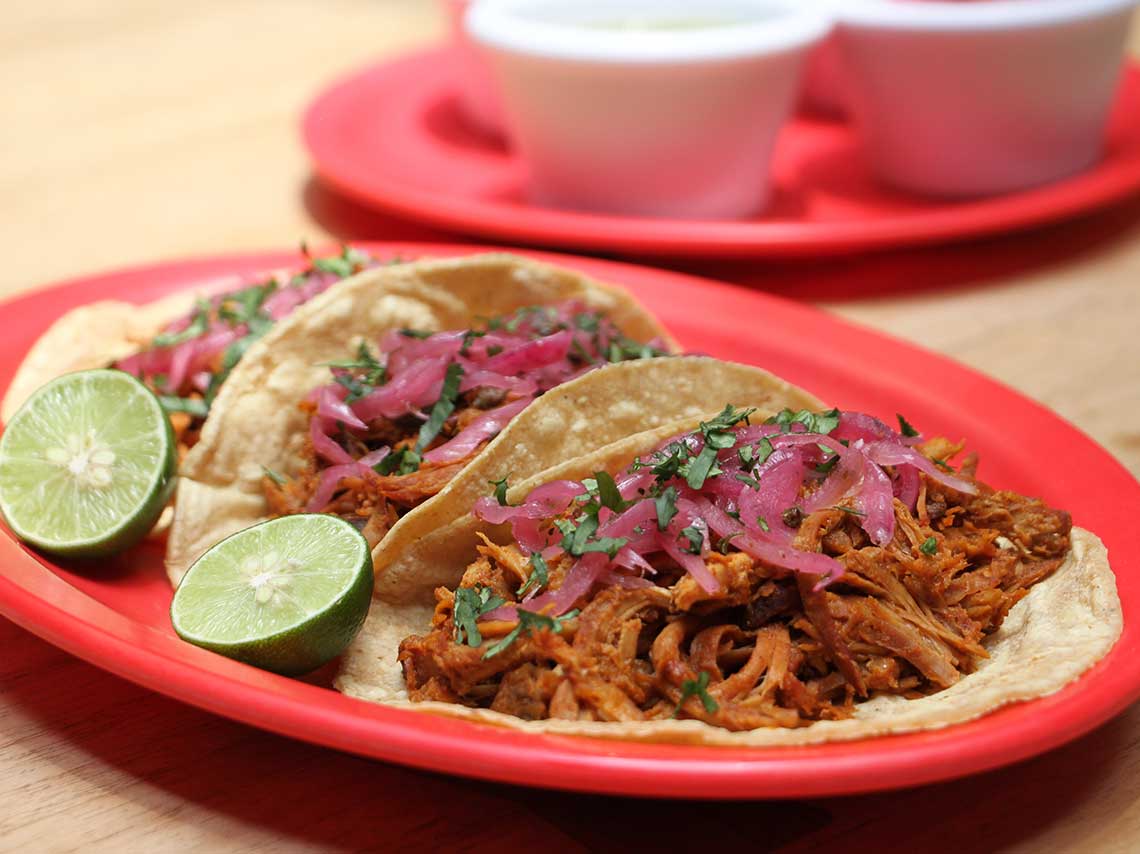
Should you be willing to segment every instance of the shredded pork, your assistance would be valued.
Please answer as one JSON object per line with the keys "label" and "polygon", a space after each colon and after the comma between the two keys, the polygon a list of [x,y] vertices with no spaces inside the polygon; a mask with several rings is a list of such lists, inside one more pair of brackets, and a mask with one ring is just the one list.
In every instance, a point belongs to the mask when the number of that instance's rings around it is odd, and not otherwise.
{"label": "shredded pork", "polygon": [[[842,563],[847,573],[825,589],[816,590],[817,577],[795,577],[740,552],[708,554],[707,565],[720,582],[720,593],[708,594],[668,559],[659,556],[650,587],[600,586],[576,603],[581,613],[561,623],[560,632],[544,628],[523,632],[499,653],[486,657],[487,647],[516,627],[514,622],[481,621],[482,647],[456,642],[455,593],[441,587],[430,632],[403,640],[399,654],[411,698],[479,706],[530,720],[553,718],[629,722],[687,717],[731,730],[795,726],[850,716],[859,700],[882,693],[915,697],[947,687],[975,669],[986,653],[981,641],[999,627],[1012,606],[1057,568],[1069,550],[1070,516],[1034,499],[980,485],[977,496],[961,494],[924,477],[915,513],[896,500],[894,538],[882,548],[872,545],[851,513],[829,508],[798,519],[796,547],[826,553]],[[517,591],[528,574],[527,557],[516,547],[484,543],[460,587],[487,587],[508,603],[518,602]],[[564,555],[549,562],[550,588],[557,588],[573,559]],[[963,470],[970,477],[977,461],[970,459]]]}

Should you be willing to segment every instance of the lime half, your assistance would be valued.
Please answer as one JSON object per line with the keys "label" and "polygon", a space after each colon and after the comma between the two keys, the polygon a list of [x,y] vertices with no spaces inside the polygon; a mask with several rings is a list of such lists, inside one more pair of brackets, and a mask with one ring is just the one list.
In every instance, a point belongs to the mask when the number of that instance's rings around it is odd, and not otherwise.
{"label": "lime half", "polygon": [[372,562],[368,542],[354,526],[332,515],[302,514],[273,519],[238,532],[213,546],[192,565],[176,590],[171,609],[172,624],[179,636],[190,643],[273,672],[295,675],[315,669],[341,653],[364,623],[373,590]]}
{"label": "lime half", "polygon": [[122,371],[98,369],[63,375],[37,390],[14,415],[0,438],[0,512],[17,537],[47,552],[73,557],[100,557],[120,551],[138,542],[153,526],[170,496],[176,470],[175,443],[169,421],[155,396],[138,380]]}

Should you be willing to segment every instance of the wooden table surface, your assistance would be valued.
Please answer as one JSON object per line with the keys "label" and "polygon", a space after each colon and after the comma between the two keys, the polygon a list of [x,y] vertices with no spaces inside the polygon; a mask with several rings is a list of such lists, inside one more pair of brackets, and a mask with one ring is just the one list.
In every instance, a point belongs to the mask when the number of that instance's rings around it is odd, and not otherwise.
{"label": "wooden table surface", "polygon": [[[200,712],[116,679],[0,619],[0,851],[339,850],[409,848],[571,850],[724,846],[795,851],[872,847],[878,851],[1121,851],[1140,850],[1140,706],[1066,748],[1006,770],[913,791],[855,798],[760,804],[663,804],[532,791],[413,772],[304,745]],[[59,278],[131,263],[340,237],[444,238],[448,236],[361,210],[312,183],[295,128],[300,109],[325,81],[359,65],[435,39],[441,30],[434,5],[424,0],[208,0],[185,4],[132,0],[59,0],[51,4],[8,4],[0,34],[0,108],[5,127],[0,172],[0,226],[6,254],[0,296]],[[1087,219],[1022,236],[957,247],[808,265],[686,265],[687,269],[817,302],[841,315],[950,354],[1046,403],[1080,426],[1140,474],[1140,204],[1134,203]]]}

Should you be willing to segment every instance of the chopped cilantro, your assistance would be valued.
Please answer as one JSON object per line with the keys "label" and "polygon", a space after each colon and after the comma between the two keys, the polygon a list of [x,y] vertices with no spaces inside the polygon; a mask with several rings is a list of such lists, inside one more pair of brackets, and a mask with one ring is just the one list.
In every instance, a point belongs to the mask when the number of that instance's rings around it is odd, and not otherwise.
{"label": "chopped cilantro", "polygon": [[696,680],[685,680],[682,684],[681,696],[673,715],[674,719],[678,716],[685,702],[691,697],[697,696],[708,714],[712,714],[719,710],[719,705],[708,692],[709,676],[708,671],[701,671]]}
{"label": "chopped cilantro", "polygon": [[742,473],[738,473],[733,477],[737,480],[745,484],[753,489],[760,489],[760,484],[758,480],[748,475]]}
{"label": "chopped cilantro", "polygon": [[865,513],[856,509],[838,505],[829,508],[836,510],[852,515],[860,517],[866,517]]}
{"label": "chopped cilantro", "polygon": [[507,491],[509,487],[508,482],[509,474],[498,480],[492,480],[487,482],[494,487],[494,495],[499,504],[503,506],[508,506]]}
{"label": "chopped cilantro", "polygon": [[738,455],[743,465],[747,467],[751,465],[754,459],[755,453],[755,447],[746,445],[738,449]]}
{"label": "chopped cilantro", "polygon": [[896,416],[900,426],[900,431],[903,436],[910,437],[917,437],[921,435],[919,431],[911,425],[905,417],[901,414],[896,414]]}
{"label": "chopped cilantro", "polygon": [[271,320],[260,313],[261,306],[269,295],[277,289],[277,282],[272,281],[252,286],[224,296],[219,306],[218,317],[232,326],[254,323],[258,320],[268,321],[272,325]]}
{"label": "chopped cilantro", "polygon": [[185,413],[197,418],[203,418],[207,417],[209,410],[208,406],[202,398],[187,398],[170,395],[159,395],[158,399],[162,407],[168,414],[177,413]]}
{"label": "chopped cilantro", "polygon": [[429,338],[433,333],[430,331],[410,329],[411,328],[404,328],[399,330],[399,334],[405,337],[419,339],[421,340]]}
{"label": "chopped cilantro", "polygon": [[[652,462],[651,471],[659,481],[666,481],[678,475],[689,458],[688,451],[683,442],[673,442],[663,450],[656,453],[650,458]],[[646,463],[638,462],[633,466],[634,470],[645,467]]]}
{"label": "chopped cilantro", "polygon": [[685,471],[687,484],[694,489],[701,489],[706,479],[719,474],[721,470],[716,464],[718,450],[730,448],[735,444],[736,436],[730,432],[731,428],[742,422],[746,424],[754,409],[738,410],[729,403],[721,413],[708,422],[701,422],[699,429],[704,439],[704,445],[696,458],[688,463]]}
{"label": "chopped cilantro", "polygon": [[930,536],[920,545],[919,549],[924,555],[931,556],[935,554],[937,550],[937,541],[934,536]]}
{"label": "chopped cilantro", "polygon": [[346,278],[358,272],[372,260],[368,255],[347,245],[342,245],[341,255],[332,257],[313,259],[312,264],[314,270],[331,274],[341,278]]}
{"label": "chopped cilantro", "polygon": [[597,471],[595,475],[599,500],[602,506],[610,509],[617,513],[622,512],[628,505],[622,498],[613,478],[607,471]]}
{"label": "chopped cilantro", "polygon": [[374,387],[383,384],[386,380],[386,368],[371,352],[366,342],[361,342],[358,347],[356,359],[332,361],[320,364],[331,368],[362,372],[361,381],[368,386]]}
{"label": "chopped cilantro", "polygon": [[579,522],[568,539],[564,537],[563,547],[566,551],[575,556],[580,556],[584,547],[589,539],[596,531],[599,525],[596,514],[587,516]]}
{"label": "chopped cilantro", "polygon": [[709,432],[718,431],[727,431],[741,423],[746,425],[750,423],[750,416],[756,412],[755,408],[737,409],[729,403],[718,415],[708,422],[701,422],[700,427],[701,432],[707,436]]}
{"label": "chopped cilantro", "polygon": [[548,573],[548,566],[544,558],[537,552],[530,554],[530,563],[532,570],[528,578],[522,586],[517,590],[517,596],[523,597],[532,586],[537,590],[546,586],[549,580]]}
{"label": "chopped cilantro", "polygon": [[727,554],[732,540],[740,535],[741,532],[735,532],[720,538],[719,538],[716,544],[716,551],[722,554]]}
{"label": "chopped cilantro", "polygon": [[471,346],[477,339],[486,335],[487,332],[469,329],[464,333],[459,353],[464,356],[468,355]]}
{"label": "chopped cilantro", "polygon": [[578,615],[579,611],[575,609],[559,617],[553,617],[531,612],[520,608],[517,610],[518,622],[515,628],[497,643],[486,650],[483,655],[483,659],[488,659],[497,655],[506,649],[522,635],[531,635],[533,631],[545,629],[556,633],[561,633],[564,621],[572,619]]}
{"label": "chopped cilantro", "polygon": [[178,332],[159,333],[152,341],[153,347],[169,348],[201,336],[208,330],[211,307],[209,300],[200,299],[195,302],[195,309],[188,326]]}
{"label": "chopped cilantro", "polygon": [[659,531],[665,531],[669,524],[678,512],[676,506],[677,490],[674,486],[669,486],[658,496],[654,499],[656,507],[657,523]]}
{"label": "chopped cilantro", "polygon": [[352,403],[357,401],[366,396],[372,389],[352,374],[341,374],[334,377],[335,383],[346,389],[348,393],[345,399],[345,403]]}
{"label": "chopped cilantro", "polygon": [[265,477],[269,479],[278,486],[282,486],[288,482],[285,477],[271,468],[262,465],[262,470]]}
{"label": "chopped cilantro", "polygon": [[587,332],[594,333],[599,330],[599,315],[595,313],[580,313],[574,316],[573,321],[576,328]]}
{"label": "chopped cilantro", "polygon": [[422,461],[421,455],[411,447],[402,447],[391,452],[372,468],[382,475],[407,475],[417,471]]}
{"label": "chopped cilantro", "polygon": [[479,617],[505,604],[505,600],[493,592],[491,588],[484,586],[477,586],[472,588],[459,587],[455,592],[453,616],[456,643],[476,647],[482,644],[482,636],[477,624]]}
{"label": "chopped cilantro", "polygon": [[815,413],[805,409],[794,412],[789,409],[784,409],[776,415],[766,420],[766,424],[777,424],[783,433],[792,432],[792,424],[802,424],[806,432],[828,434],[838,426],[840,413],[838,409]]}
{"label": "chopped cilantro", "polygon": [[554,519],[554,524],[563,535],[561,546],[570,554],[576,557],[595,552],[607,554],[612,559],[628,542],[628,538],[619,538],[605,537],[594,540],[591,539],[596,532],[599,524],[596,504],[592,512],[588,512],[575,523],[562,519]]}
{"label": "chopped cilantro", "polygon": [[774,452],[774,448],[769,438],[763,436],[756,445],[756,464],[761,465],[765,463]]}
{"label": "chopped cilantro", "polygon": [[717,449],[711,445],[706,443],[696,458],[690,461],[686,467],[686,482],[692,488],[698,490],[703,487],[705,480],[720,473],[720,468],[716,466],[717,454]]}
{"label": "chopped cilantro", "polygon": [[835,467],[839,461],[840,458],[838,454],[832,454],[828,459],[818,464],[814,468],[815,471],[823,474],[829,474]]}
{"label": "chopped cilantro", "polygon": [[580,550],[580,554],[584,554],[593,552],[604,553],[612,559],[616,556],[618,551],[628,543],[630,539],[623,537],[602,537],[587,543]]}
{"label": "chopped cilantro", "polygon": [[680,546],[682,550],[695,555],[700,555],[702,551],[704,542],[704,535],[703,531],[695,526],[691,525],[681,529],[679,539],[683,538],[687,541],[687,545]]}
{"label": "chopped cilantro", "polygon": [[464,372],[462,366],[457,363],[453,363],[448,366],[440,397],[434,405],[427,421],[421,426],[415,448],[418,453],[426,449],[439,433],[448,417],[453,413],[458,395],[460,382]]}
{"label": "chopped cilantro", "polygon": [[758,524],[762,531],[766,532],[770,531],[770,527],[764,516],[758,516],[757,519]]}

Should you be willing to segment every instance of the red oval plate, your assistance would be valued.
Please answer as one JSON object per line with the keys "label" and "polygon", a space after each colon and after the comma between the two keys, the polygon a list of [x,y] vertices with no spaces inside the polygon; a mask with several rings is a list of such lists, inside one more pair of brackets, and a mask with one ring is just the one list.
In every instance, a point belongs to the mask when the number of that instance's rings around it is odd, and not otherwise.
{"label": "red oval plate", "polygon": [[467,127],[458,107],[457,62],[450,50],[431,50],[368,69],[333,85],[311,104],[303,120],[303,135],[318,174],[333,188],[364,204],[443,228],[509,242],[660,256],[740,257],[813,257],[967,238],[1022,229],[1086,212],[1140,191],[1140,67],[1132,66],[1124,73],[1103,161],[1087,172],[1038,189],[982,200],[958,202],[924,198],[886,189],[875,182],[860,156],[858,138],[850,124],[796,117],[781,136],[773,164],[776,193],[772,209],[762,218],[745,221],[696,221],[617,217],[534,206],[524,201],[524,165],[504,145]]}
{"label": "red oval plate", "polygon": [[[927,430],[967,438],[980,455],[985,480],[1040,496],[1070,509],[1076,522],[1099,533],[1110,549],[1125,613],[1124,634],[1109,655],[1075,683],[1051,697],[1009,707],[971,723],[932,732],[802,748],[746,749],[654,745],[530,735],[374,705],[317,686],[256,670],[185,644],[172,635],[167,616],[170,597],[157,546],[141,547],[120,560],[85,568],[52,562],[20,546],[8,535],[0,536],[0,611],[29,630],[86,660],[162,693],[259,727],[351,752],[422,768],[527,785],[609,793],[701,798],[770,798],[864,792],[951,778],[1013,762],[1074,739],[1116,714],[1140,694],[1140,540],[1135,535],[1134,513],[1140,505],[1140,485],[1106,451],[1042,406],[952,361],[779,298],[690,277],[622,264],[562,256],[537,255],[628,287],[651,308],[687,348],[767,367],[840,406],[864,409],[891,419],[899,410]],[[0,385],[6,385],[25,351],[44,328],[70,306],[105,297],[144,301],[227,274],[247,274],[298,262],[295,253],[268,253],[147,267],[74,281],[3,304],[5,334],[0,340]],[[470,246],[374,244],[372,251],[403,256],[465,254]]]}

